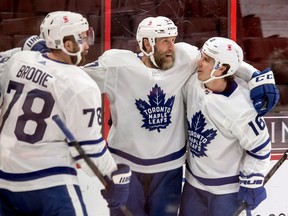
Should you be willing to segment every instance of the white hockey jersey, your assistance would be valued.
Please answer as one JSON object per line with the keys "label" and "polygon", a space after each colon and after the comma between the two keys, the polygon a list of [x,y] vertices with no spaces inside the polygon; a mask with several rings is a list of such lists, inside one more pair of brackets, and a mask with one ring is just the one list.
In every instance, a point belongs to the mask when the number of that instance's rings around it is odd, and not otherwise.
{"label": "white hockey jersey", "polygon": [[187,181],[194,187],[216,194],[223,194],[237,192],[239,189],[239,171],[244,171],[247,175],[253,173],[260,173],[265,175],[269,167],[271,143],[267,128],[263,118],[259,117],[253,106],[246,83],[242,80],[236,77],[229,92],[218,94],[206,89],[202,83],[197,78],[197,73],[189,79],[184,88],[184,97],[187,102],[187,111],[188,131],[187,152],[186,177]]}
{"label": "white hockey jersey", "polygon": [[62,63],[48,59],[45,55],[37,52],[23,51],[13,55],[9,60],[5,68],[1,68],[1,92],[4,97],[4,103],[2,107],[0,127],[0,188],[5,188],[14,191],[23,191],[40,189],[65,184],[78,184],[75,164],[76,160],[90,175],[92,173],[74,147],[66,143],[64,135],[52,119],[53,115],[58,114],[66,124],[71,131],[102,173],[109,176],[116,168],[116,164],[108,150],[101,134],[101,93],[94,81],[79,67]]}
{"label": "white hockey jersey", "polygon": [[[8,50],[4,52],[0,52],[0,81],[1,79],[1,74],[5,67],[8,61],[12,55],[21,51],[21,48],[17,47],[19,48],[13,48],[15,49]],[[2,102],[3,98],[1,94],[0,95],[0,108],[1,110]]]}
{"label": "white hockey jersey", "polygon": [[174,66],[170,69],[165,71],[146,67],[139,57],[134,52],[123,50],[107,50],[96,62],[86,65],[84,69],[97,83],[101,91],[109,95],[111,116],[113,123],[108,135],[108,141],[109,149],[117,162],[125,163],[130,165],[132,170],[144,173],[152,173],[170,170],[180,167],[184,164],[185,158],[185,138],[183,97],[181,91],[182,87],[196,67],[200,54],[197,48],[185,43],[177,43],[175,50],[175,61]]}

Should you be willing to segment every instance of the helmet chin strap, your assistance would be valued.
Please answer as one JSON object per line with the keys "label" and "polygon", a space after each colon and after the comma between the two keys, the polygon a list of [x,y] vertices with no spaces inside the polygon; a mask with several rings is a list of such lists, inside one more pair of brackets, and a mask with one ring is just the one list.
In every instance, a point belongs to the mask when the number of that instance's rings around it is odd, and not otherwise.
{"label": "helmet chin strap", "polygon": [[78,65],[81,61],[82,60],[81,51],[79,51],[75,54],[78,54],[76,56],[77,60],[75,64],[76,65]]}
{"label": "helmet chin strap", "polygon": [[75,52],[77,53],[72,53],[68,51],[67,50],[64,46],[60,49],[65,53],[70,56],[76,56],[77,60],[75,64],[73,65],[78,65],[82,59],[81,53],[82,51],[82,44],[78,44],[79,48],[80,48],[79,51]]}
{"label": "helmet chin strap", "polygon": [[223,78],[231,75],[229,74],[227,74],[219,76],[215,77],[217,76],[214,76],[214,74],[219,68],[218,69],[214,68],[211,72],[210,74],[210,78],[206,79],[208,80],[202,81],[200,81],[204,84],[205,84],[214,80]]}
{"label": "helmet chin strap", "polygon": [[149,42],[151,46],[151,50],[152,49],[150,53],[148,53],[144,50],[142,46],[140,46],[140,50],[147,56],[148,56],[153,64],[156,68],[160,68],[159,67],[156,63],[154,56],[154,49],[155,43],[150,39],[149,38]]}
{"label": "helmet chin strap", "polygon": [[204,84],[205,84],[214,80],[218,78],[219,77],[215,77],[214,74],[216,70],[217,69],[213,69],[210,74],[210,78],[206,79],[208,80],[200,81]]}
{"label": "helmet chin strap", "polygon": [[160,67],[156,64],[154,56],[154,49],[149,53],[148,53],[143,50],[140,50],[147,56],[148,56],[155,67],[159,68]]}
{"label": "helmet chin strap", "polygon": [[150,54],[150,59],[151,61],[154,65],[155,66],[158,68],[160,67],[156,64],[155,60],[154,55],[153,53],[151,56]]}
{"label": "helmet chin strap", "polygon": [[154,55],[154,45],[150,46],[152,47],[152,51],[148,54],[147,54],[150,58],[151,62],[153,63],[156,68],[160,68],[159,67],[156,63]]}

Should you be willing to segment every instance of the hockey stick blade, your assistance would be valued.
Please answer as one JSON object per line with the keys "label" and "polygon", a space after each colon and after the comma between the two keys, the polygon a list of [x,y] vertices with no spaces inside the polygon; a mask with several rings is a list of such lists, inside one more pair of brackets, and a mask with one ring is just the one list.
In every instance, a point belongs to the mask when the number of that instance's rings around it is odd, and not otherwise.
{"label": "hockey stick blade", "polygon": [[[270,170],[267,174],[264,179],[263,185],[265,185],[270,179],[273,175],[286,160],[287,159],[288,149],[287,149],[282,156],[277,162]],[[241,214],[243,210],[245,210],[247,207],[247,203],[245,202],[243,202],[241,206],[238,209],[234,215],[235,216],[237,216]]]}
{"label": "hockey stick blade", "polygon": [[[76,149],[80,155],[84,160],[93,172],[98,178],[105,188],[107,191],[108,187],[108,184],[106,180],[102,175],[98,168],[95,164],[91,159],[92,158],[88,157],[83,148],[81,147],[76,139],[59,116],[57,115],[53,115],[52,118],[61,130],[66,137],[68,142],[72,144]],[[120,208],[122,212],[125,216],[133,216],[132,214],[126,206],[120,206]]]}

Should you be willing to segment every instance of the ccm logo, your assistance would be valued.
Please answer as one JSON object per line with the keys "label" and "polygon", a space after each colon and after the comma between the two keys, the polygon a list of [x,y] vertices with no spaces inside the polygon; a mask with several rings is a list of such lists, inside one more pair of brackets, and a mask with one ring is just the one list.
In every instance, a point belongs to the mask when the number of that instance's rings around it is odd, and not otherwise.
{"label": "ccm logo", "polygon": [[264,75],[260,75],[256,77],[256,82],[260,82],[264,80],[265,79],[269,79],[267,80],[272,79],[273,79],[273,74],[262,74]]}

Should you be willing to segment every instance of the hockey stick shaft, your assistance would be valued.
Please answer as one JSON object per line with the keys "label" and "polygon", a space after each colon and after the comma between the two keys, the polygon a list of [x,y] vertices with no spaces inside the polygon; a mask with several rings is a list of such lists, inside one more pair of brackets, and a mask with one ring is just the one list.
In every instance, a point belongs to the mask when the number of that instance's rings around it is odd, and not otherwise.
{"label": "hockey stick shaft", "polygon": [[[100,171],[93,161],[92,161],[90,157],[88,157],[84,150],[80,145],[69,129],[67,128],[65,124],[58,115],[54,115],[52,118],[64,134],[66,137],[68,142],[72,144],[76,149],[80,155],[91,169],[92,171],[98,178],[105,188],[107,191],[108,187],[108,184],[106,180],[102,175]],[[132,216],[132,213],[128,210],[126,206],[120,206],[120,208],[122,212],[125,216]]]}
{"label": "hockey stick shaft", "polygon": [[[267,174],[264,179],[263,185],[265,185],[270,179],[283,163],[285,162],[287,158],[288,150],[286,150],[282,156],[277,162],[270,170]],[[238,216],[241,212],[247,208],[247,204],[245,201],[238,209],[234,215],[234,216]]]}

